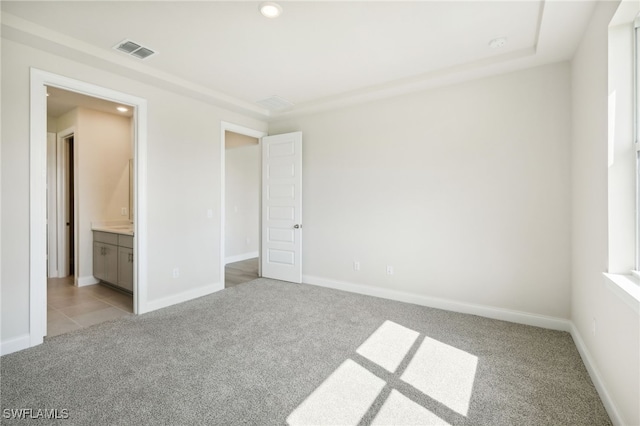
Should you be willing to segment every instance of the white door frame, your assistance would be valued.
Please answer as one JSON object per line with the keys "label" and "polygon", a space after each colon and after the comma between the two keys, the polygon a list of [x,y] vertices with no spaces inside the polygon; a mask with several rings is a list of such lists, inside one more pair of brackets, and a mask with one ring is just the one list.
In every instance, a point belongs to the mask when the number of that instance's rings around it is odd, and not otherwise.
{"label": "white door frame", "polygon": [[47,276],[51,278],[59,277],[58,246],[58,191],[57,187],[58,177],[58,149],[57,151],[58,141],[57,136],[55,132],[47,132],[47,234],[48,238],[47,261],[47,267],[48,269]]}
{"label": "white door frame", "polygon": [[[221,121],[221,151],[220,156],[221,168],[221,186],[220,215],[221,219],[220,226],[220,276],[221,290],[225,289],[225,252],[226,238],[225,234],[226,216],[226,167],[225,132],[229,131],[251,137],[257,138],[259,142],[260,150],[262,150],[262,145],[261,138],[268,135],[268,133],[232,123]],[[261,234],[262,221],[260,216],[259,225],[259,237]],[[259,257],[261,257],[261,241],[258,242]],[[261,199],[260,201],[260,213],[261,211]]]}
{"label": "white door frame", "polygon": [[[57,212],[58,222],[56,223],[58,234],[57,248],[58,252],[58,277],[67,277],[70,273],[69,268],[68,243],[68,233],[66,227],[66,206],[68,199],[68,190],[65,185],[67,176],[66,175],[68,158],[65,148],[65,140],[71,136],[75,135],[75,126],[64,130],[58,133],[57,142],[57,168],[56,172],[57,176]],[[78,237],[78,231],[75,227],[75,219],[73,224],[69,224],[74,227],[74,238]],[[78,176],[75,162],[69,166],[74,168],[74,175]],[[77,211],[74,201],[74,217],[77,217]],[[76,182],[74,180],[74,193],[77,194]],[[78,265],[77,256],[74,260],[74,265]],[[77,239],[74,243],[75,247],[78,247]]]}
{"label": "white door frame", "polygon": [[29,324],[30,347],[41,344],[46,331],[47,297],[47,262],[46,258],[47,248],[46,222],[47,146],[46,138],[47,128],[47,118],[46,85],[90,96],[128,105],[134,107],[134,156],[136,164],[134,189],[136,188],[134,225],[135,229],[134,298],[134,313],[138,314],[147,312],[147,196],[147,101],[141,98],[92,84],[37,69],[30,68],[30,173],[30,214],[29,218],[30,236],[30,268],[29,283],[30,287]]}

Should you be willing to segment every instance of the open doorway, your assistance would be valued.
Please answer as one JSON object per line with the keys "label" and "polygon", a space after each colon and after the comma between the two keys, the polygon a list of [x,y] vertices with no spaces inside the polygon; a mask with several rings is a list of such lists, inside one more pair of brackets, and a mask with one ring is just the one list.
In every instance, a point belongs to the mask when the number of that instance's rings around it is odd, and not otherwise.
{"label": "open doorway", "polygon": [[221,278],[222,288],[227,288],[254,280],[260,276],[261,218],[261,139],[266,133],[230,123],[221,122],[221,145],[222,183],[221,202],[222,207],[221,222]]}
{"label": "open doorway", "polygon": [[297,132],[268,136],[265,133],[222,121],[221,126],[221,177],[222,187],[221,194],[220,259],[221,289],[225,288],[225,266],[229,260],[226,255],[227,213],[231,208],[235,214],[235,206],[227,202],[226,191],[226,143],[227,135],[234,133],[258,139],[260,158],[260,194],[259,199],[260,211],[259,215],[258,276],[297,283],[302,283],[302,132]]}
{"label": "open doorway", "polygon": [[[64,155],[60,171],[63,177],[63,210],[64,232],[62,238],[65,249],[61,256],[56,256],[63,260],[63,269],[64,273],[60,276],[77,276],[75,269],[75,199],[74,194],[75,190],[74,175],[74,134],[72,133],[64,138],[62,144],[63,155]],[[48,185],[49,188],[54,185]]]}
{"label": "open doorway", "polygon": [[226,130],[225,135],[225,213],[226,220],[225,227],[225,288],[249,282],[259,277],[260,202],[261,174],[261,161],[260,142],[258,138]]}
{"label": "open doorway", "polygon": [[74,162],[73,151],[73,134],[64,140],[64,145],[66,160],[66,166],[65,175],[67,176],[67,180],[64,184],[68,195],[66,202],[65,208],[67,212],[67,220],[66,224],[67,228],[67,240],[69,243],[69,249],[67,253],[69,267],[69,271],[75,275],[75,262],[76,252],[74,240],[75,240],[75,226],[70,226],[75,223],[75,208],[74,185],[73,166]]}
{"label": "open doorway", "polygon": [[30,68],[30,99],[29,176],[30,180],[29,203],[30,207],[29,232],[30,259],[29,266],[29,332],[28,347],[36,346],[43,343],[47,330],[47,180],[46,174],[48,137],[47,108],[47,88],[55,87],[96,98],[116,102],[120,102],[133,108],[133,124],[131,130],[133,134],[135,158],[134,185],[134,224],[136,236],[133,244],[136,254],[133,265],[134,313],[138,314],[148,312],[147,291],[148,276],[147,243],[147,186],[146,182],[147,166],[147,129],[148,115],[147,101],[142,98],[93,84],[37,69]]}
{"label": "open doorway", "polygon": [[[47,131],[55,135],[54,142],[47,145],[48,246],[49,272],[46,289],[47,317],[45,335],[51,337],[132,314],[134,310],[133,290],[134,224],[130,213],[135,195],[132,169],[135,154],[134,123],[132,107],[54,87],[47,87]],[[106,277],[103,270],[113,272]],[[103,231],[97,236],[96,227]],[[96,240],[100,246],[96,251]]]}

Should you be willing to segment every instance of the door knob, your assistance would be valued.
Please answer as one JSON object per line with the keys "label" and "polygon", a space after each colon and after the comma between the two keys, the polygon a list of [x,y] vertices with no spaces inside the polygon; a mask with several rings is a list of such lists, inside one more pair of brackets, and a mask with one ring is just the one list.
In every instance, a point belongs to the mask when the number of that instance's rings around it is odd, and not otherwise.
{"label": "door knob", "polygon": [[294,229],[298,229],[302,228],[302,225],[298,224],[295,224],[294,227]]}

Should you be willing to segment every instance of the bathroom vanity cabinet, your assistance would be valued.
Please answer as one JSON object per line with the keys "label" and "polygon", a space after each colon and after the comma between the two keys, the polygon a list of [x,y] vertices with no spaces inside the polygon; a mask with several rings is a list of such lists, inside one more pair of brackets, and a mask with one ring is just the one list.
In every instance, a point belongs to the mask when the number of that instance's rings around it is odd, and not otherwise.
{"label": "bathroom vanity cabinet", "polygon": [[94,231],[93,254],[93,276],[97,279],[118,287],[129,292],[133,292],[133,266],[134,262],[133,253],[133,236],[101,231]]}
{"label": "bathroom vanity cabinet", "polygon": [[133,247],[133,237],[129,236],[119,235],[118,256],[118,280],[117,285],[129,291],[133,291],[133,274],[134,270],[133,265],[134,258]]}

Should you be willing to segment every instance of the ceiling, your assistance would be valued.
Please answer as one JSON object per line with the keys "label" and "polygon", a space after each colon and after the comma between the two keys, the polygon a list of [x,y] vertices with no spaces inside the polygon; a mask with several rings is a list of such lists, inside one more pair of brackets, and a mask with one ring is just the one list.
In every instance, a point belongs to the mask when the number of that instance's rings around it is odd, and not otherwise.
{"label": "ceiling", "polygon": [[[2,36],[96,66],[139,80],[153,83],[219,105],[263,118],[318,111],[568,59],[572,57],[594,7],[594,1],[416,1],[408,2],[348,1],[282,1],[283,13],[279,18],[267,19],[258,12],[260,2],[246,1],[79,1],[6,1],[2,2]],[[111,48],[126,38],[159,52],[144,61],[131,57]],[[285,111],[271,111],[257,102],[274,95],[292,102],[295,106]],[[509,42],[502,48],[490,48],[489,41],[504,36]]]}
{"label": "ceiling", "polygon": [[[47,87],[47,116],[57,118],[77,107],[83,107],[108,113],[128,117],[133,117],[133,108],[119,104],[106,100],[88,96],[73,92],[53,87]],[[117,110],[118,107],[126,107],[127,111],[122,112]]]}

